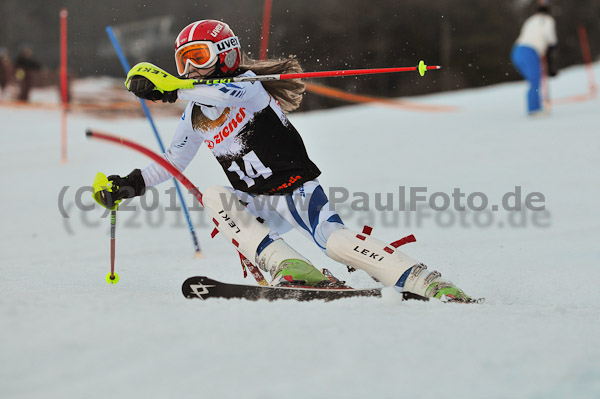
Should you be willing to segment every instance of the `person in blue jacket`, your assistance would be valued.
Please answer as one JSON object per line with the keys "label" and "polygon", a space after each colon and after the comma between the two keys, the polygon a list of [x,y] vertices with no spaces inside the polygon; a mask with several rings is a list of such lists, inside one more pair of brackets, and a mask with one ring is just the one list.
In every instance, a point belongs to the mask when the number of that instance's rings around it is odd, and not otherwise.
{"label": "person in blue jacket", "polygon": [[554,20],[547,5],[542,5],[537,7],[536,12],[525,21],[521,29],[520,34],[513,47],[511,55],[511,59],[513,64],[521,75],[528,81],[530,86],[527,95],[527,109],[529,115],[534,116],[544,112],[540,94],[542,71],[542,60],[545,56],[548,66],[548,75],[555,76],[557,72],[552,56],[557,44],[556,25]]}

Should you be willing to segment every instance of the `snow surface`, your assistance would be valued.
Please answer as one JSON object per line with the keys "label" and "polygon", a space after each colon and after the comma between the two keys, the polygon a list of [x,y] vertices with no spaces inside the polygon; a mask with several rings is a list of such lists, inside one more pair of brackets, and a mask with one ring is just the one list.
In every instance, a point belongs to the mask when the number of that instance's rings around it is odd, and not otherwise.
{"label": "snow surface", "polygon": [[[170,182],[159,187],[161,206],[153,212],[140,211],[140,200],[131,202],[139,211],[118,212],[116,270],[122,280],[114,287],[104,281],[109,269],[109,220],[98,207],[84,212],[74,205],[78,188],[91,185],[96,172],[125,174],[148,163],[143,156],[121,147],[84,138],[86,127],[127,137],[156,150],[157,146],[147,121],[138,117],[106,119],[78,113],[69,117],[69,162],[59,164],[60,112],[36,109],[0,107],[0,169],[4,186],[0,262],[0,358],[0,398],[143,398],[190,397],[215,398],[567,398],[600,398],[600,289],[598,203],[600,158],[599,99],[554,107],[549,116],[532,119],[524,116],[525,82],[414,98],[410,101],[461,107],[456,113],[417,113],[373,105],[360,105],[290,116],[303,136],[310,155],[323,171],[320,181],[326,187],[344,187],[352,193],[398,193],[398,187],[427,187],[428,192],[451,193],[456,186],[464,193],[483,192],[497,205],[502,195],[520,185],[524,194],[538,191],[544,195],[547,213],[530,211],[512,215],[498,210],[490,227],[474,226],[474,212],[434,213],[418,225],[415,212],[375,212],[349,212],[348,206],[339,209],[349,227],[359,230],[366,223],[374,226],[375,237],[391,242],[413,232],[419,240],[403,250],[441,272],[473,296],[488,298],[483,305],[403,302],[388,288],[383,299],[352,299],[335,302],[250,302],[242,300],[187,300],[180,294],[180,284],[191,275],[204,275],[230,282],[245,282],[235,252],[219,237],[209,239],[211,228],[198,210],[192,213],[205,258],[194,259],[191,238],[179,212],[168,211]],[[294,231],[287,240],[316,263],[358,287],[378,286],[363,271],[349,274]],[[216,162],[203,147],[185,174],[201,188],[228,182]],[[588,89],[585,68],[575,67],[564,71],[550,83],[555,98],[582,94]],[[178,119],[174,117],[156,119],[164,140],[168,143]],[[81,196],[84,205],[93,204],[88,191]],[[59,206],[61,202],[69,218],[62,217]],[[464,216],[467,223],[447,221]]]}

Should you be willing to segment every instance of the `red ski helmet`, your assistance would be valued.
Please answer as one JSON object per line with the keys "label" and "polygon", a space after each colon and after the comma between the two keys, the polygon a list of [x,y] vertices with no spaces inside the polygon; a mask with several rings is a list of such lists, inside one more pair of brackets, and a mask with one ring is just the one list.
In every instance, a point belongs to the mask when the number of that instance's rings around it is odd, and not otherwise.
{"label": "red ski helmet", "polygon": [[214,20],[200,20],[192,23],[185,27],[179,34],[176,39],[175,46],[175,59],[178,72],[180,76],[186,75],[189,71],[189,66],[192,65],[198,68],[209,68],[216,64],[215,75],[225,76],[228,75],[233,75],[237,69],[241,61],[241,54],[239,40],[226,23]]}

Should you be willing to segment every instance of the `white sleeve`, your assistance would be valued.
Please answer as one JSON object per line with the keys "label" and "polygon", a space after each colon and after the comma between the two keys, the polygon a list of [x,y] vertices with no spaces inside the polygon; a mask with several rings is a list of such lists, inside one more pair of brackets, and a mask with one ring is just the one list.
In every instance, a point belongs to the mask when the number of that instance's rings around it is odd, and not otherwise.
{"label": "white sleeve", "polygon": [[[218,106],[237,106],[248,102],[259,94],[263,92],[261,82],[240,82],[234,83],[210,85],[198,85],[191,89],[182,89],[178,90],[178,99],[192,101],[200,104]],[[256,76],[253,72],[249,71],[239,76]]]}
{"label": "white sleeve", "polygon": [[[191,113],[193,105],[191,102],[184,112],[182,119],[179,123],[172,141],[169,147],[162,156],[179,171],[184,171],[196,154],[200,146],[204,140],[201,135],[193,130],[191,122]],[[147,166],[142,171],[142,175],[147,187],[155,186],[167,180],[173,176],[155,161]]]}

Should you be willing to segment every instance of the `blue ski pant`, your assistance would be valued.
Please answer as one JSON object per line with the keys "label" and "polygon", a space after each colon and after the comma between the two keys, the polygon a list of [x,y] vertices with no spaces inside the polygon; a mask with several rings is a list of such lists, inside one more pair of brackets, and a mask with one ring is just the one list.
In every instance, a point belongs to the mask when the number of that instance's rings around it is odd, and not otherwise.
{"label": "blue ski pant", "polygon": [[334,231],[345,227],[340,217],[331,205],[324,190],[316,179],[305,183],[290,194],[280,195],[257,195],[235,190],[238,197],[246,204],[246,208],[251,214],[264,220],[271,230],[270,238],[263,243],[266,245],[292,229],[296,229],[303,235],[315,243],[321,250],[326,251],[326,244],[329,237]]}
{"label": "blue ski pant", "polygon": [[542,110],[540,90],[541,86],[541,65],[540,58],[536,51],[531,47],[519,45],[515,45],[512,50],[511,55],[511,61],[521,75],[528,81],[530,86],[527,95],[528,112],[531,113]]}

